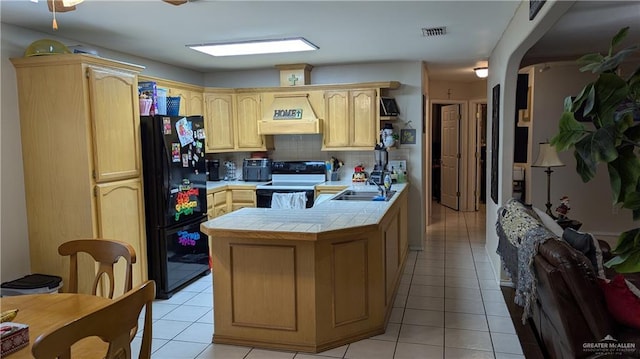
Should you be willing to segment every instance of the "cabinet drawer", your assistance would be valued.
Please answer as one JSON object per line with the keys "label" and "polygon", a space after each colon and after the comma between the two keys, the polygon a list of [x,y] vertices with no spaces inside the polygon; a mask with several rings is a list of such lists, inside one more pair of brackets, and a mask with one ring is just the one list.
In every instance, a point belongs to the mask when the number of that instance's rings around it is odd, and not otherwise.
{"label": "cabinet drawer", "polygon": [[236,203],[240,202],[247,203],[254,203],[255,201],[255,191],[253,190],[232,190],[231,194],[232,196],[232,203]]}
{"label": "cabinet drawer", "polygon": [[226,204],[227,198],[226,191],[220,191],[212,194],[214,195],[211,197],[213,197],[212,204],[213,206],[217,206],[222,204]]}

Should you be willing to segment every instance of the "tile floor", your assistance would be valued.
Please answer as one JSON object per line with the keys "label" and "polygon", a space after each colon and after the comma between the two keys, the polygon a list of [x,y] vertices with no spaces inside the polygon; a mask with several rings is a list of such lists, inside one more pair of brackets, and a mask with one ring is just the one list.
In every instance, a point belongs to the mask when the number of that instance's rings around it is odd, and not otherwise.
{"label": "tile floor", "polygon": [[[303,359],[320,358],[383,359],[446,358],[524,358],[522,350],[500,288],[496,282],[484,248],[485,221],[484,212],[456,212],[435,204],[434,224],[429,227],[424,251],[411,251],[408,256],[390,320],[384,334],[313,355],[302,353],[275,351],[246,347],[210,344],[213,332],[212,287],[210,276],[203,277],[167,300],[156,300],[153,305],[153,359],[203,358],[228,359]],[[140,344],[136,337],[133,347]]]}

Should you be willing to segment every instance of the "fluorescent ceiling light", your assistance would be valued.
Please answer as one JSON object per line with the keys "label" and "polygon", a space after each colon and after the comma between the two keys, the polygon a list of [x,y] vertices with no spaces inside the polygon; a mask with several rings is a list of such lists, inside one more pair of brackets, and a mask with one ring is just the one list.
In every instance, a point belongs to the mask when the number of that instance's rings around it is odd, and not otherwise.
{"label": "fluorescent ceiling light", "polygon": [[481,78],[485,78],[488,77],[488,67],[477,67],[479,68],[474,68],[475,73],[477,77]]}
{"label": "fluorescent ceiling light", "polygon": [[195,50],[214,56],[226,56],[243,55],[260,54],[307,51],[316,50],[319,48],[303,38],[285,38],[287,39],[264,40],[236,42],[209,44],[191,45],[186,45]]}

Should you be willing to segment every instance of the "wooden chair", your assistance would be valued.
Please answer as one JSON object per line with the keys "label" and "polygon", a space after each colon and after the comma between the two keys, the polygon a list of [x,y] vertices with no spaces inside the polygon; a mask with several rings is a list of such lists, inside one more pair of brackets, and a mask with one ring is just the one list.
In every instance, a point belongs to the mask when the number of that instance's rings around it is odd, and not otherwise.
{"label": "wooden chair", "polygon": [[99,263],[99,267],[94,280],[92,288],[92,294],[96,295],[98,286],[105,274],[108,278],[109,286],[108,298],[113,298],[115,284],[114,269],[114,265],[122,256],[126,261],[126,267],[124,289],[123,294],[132,289],[132,274],[133,264],[136,263],[136,254],[134,248],[129,244],[121,241],[104,239],[80,239],[63,243],[58,248],[59,255],[70,256],[70,266],[69,287],[68,291],[72,293],[78,293],[78,262],[77,253],[82,252],[87,253],[92,256],[95,261]]}
{"label": "wooden chair", "polygon": [[98,337],[109,344],[106,355],[101,353],[95,358],[116,359],[131,359],[131,331],[137,327],[140,314],[144,305],[145,312],[142,341],[138,359],[149,359],[151,355],[152,321],[152,303],[155,297],[155,281],[149,280],[136,288],[119,297],[111,304],[41,335],[36,338],[32,347],[32,354],[37,359],[52,359],[56,358],[71,359],[71,346],[80,340],[91,337]]}

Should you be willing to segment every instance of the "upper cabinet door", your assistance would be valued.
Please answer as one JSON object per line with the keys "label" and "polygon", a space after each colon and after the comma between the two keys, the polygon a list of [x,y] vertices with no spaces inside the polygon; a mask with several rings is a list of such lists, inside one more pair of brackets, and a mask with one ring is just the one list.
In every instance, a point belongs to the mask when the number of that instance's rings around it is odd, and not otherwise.
{"label": "upper cabinet door", "polygon": [[137,82],[137,75],[105,68],[88,67],[90,111],[93,134],[94,175],[96,182],[103,182],[140,176],[141,170],[139,120],[139,110]]}
{"label": "upper cabinet door", "polygon": [[207,93],[205,96],[205,121],[206,141],[205,152],[229,151],[234,149],[233,114],[233,94]]}
{"label": "upper cabinet door", "polygon": [[323,134],[323,147],[327,148],[338,147],[347,147],[350,145],[349,136],[349,124],[350,120],[349,111],[349,102],[348,91],[325,91],[325,114]]}
{"label": "upper cabinet door", "polygon": [[257,149],[255,150],[265,149],[265,144],[263,138],[263,136],[259,135],[258,126],[258,121],[260,121],[262,116],[261,105],[261,98],[260,94],[238,94],[236,98],[237,106],[236,127],[238,136],[237,141],[237,148],[240,149]]}
{"label": "upper cabinet door", "polygon": [[377,98],[375,89],[359,90],[350,91],[351,103],[352,119],[350,131],[351,135],[350,144],[353,147],[362,147],[372,149],[376,142],[379,124],[377,120]]}
{"label": "upper cabinet door", "polygon": [[195,91],[190,91],[189,96],[188,115],[190,116],[199,115],[204,116],[204,104],[203,93]]}

